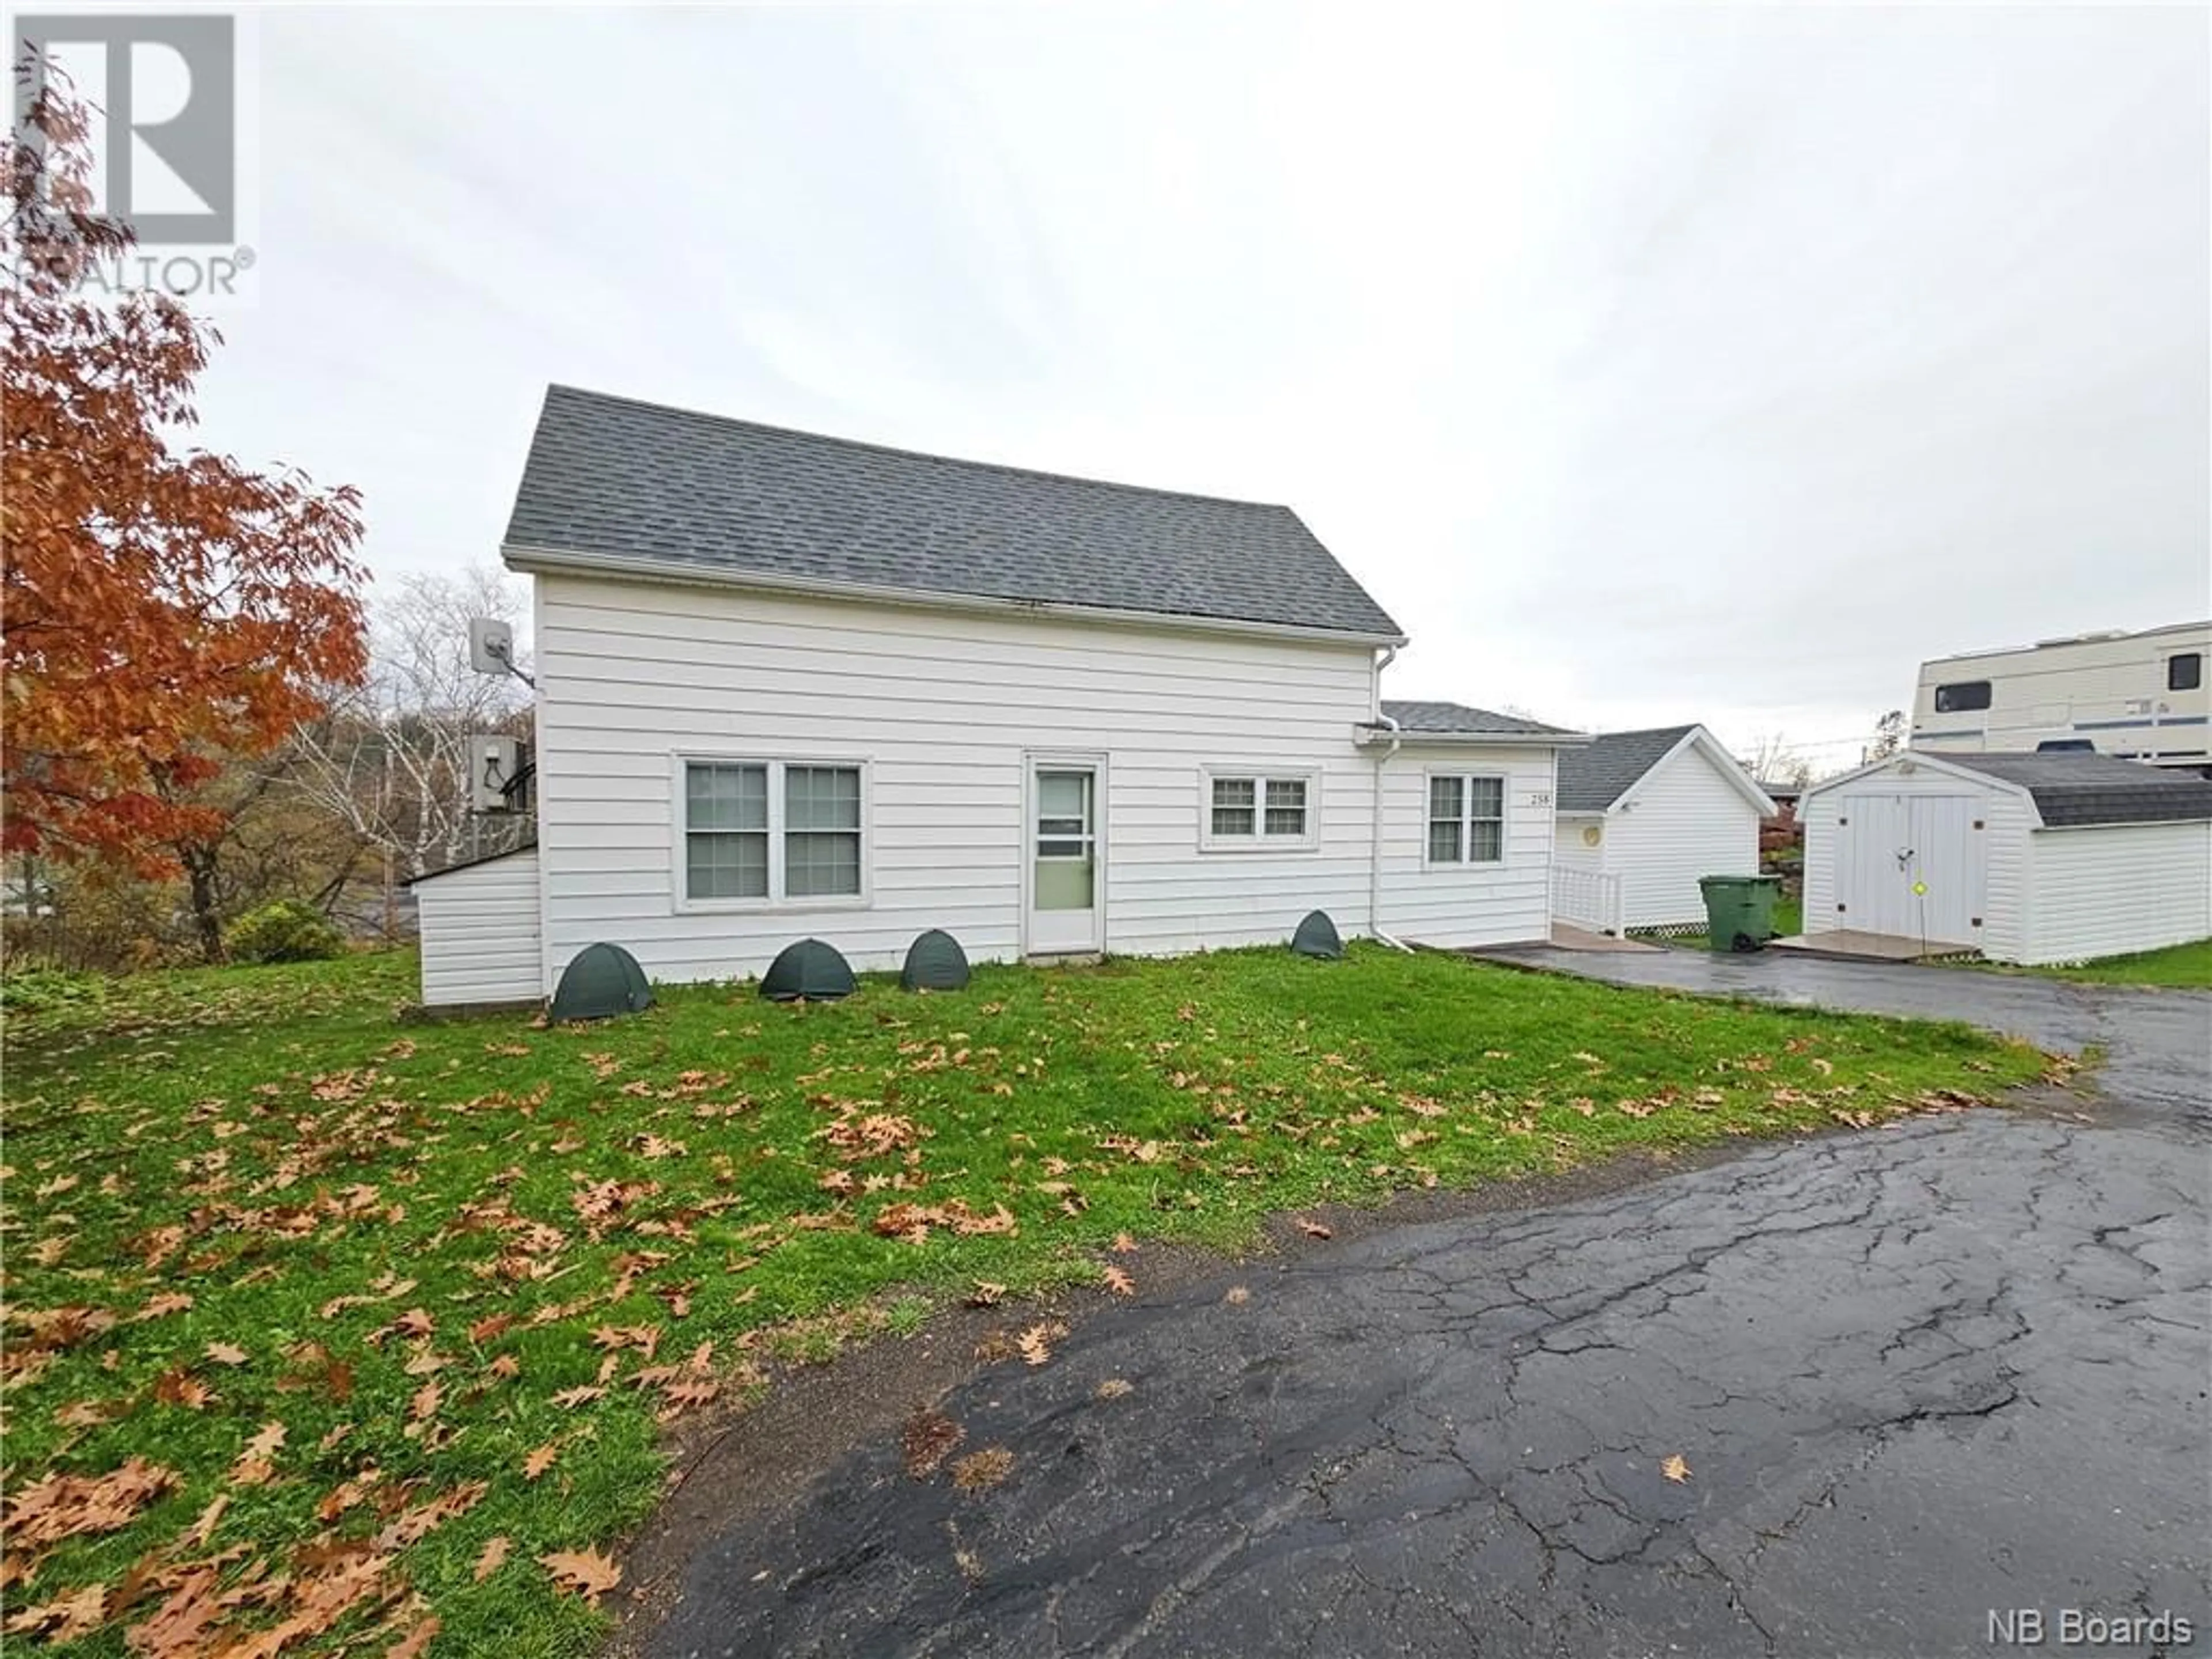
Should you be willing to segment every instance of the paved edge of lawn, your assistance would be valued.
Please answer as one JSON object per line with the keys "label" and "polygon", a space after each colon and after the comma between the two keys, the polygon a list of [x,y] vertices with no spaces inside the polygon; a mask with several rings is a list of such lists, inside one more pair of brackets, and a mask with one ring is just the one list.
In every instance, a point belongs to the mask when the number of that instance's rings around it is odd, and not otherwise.
{"label": "paved edge of lawn", "polygon": [[[1241,1268],[1318,1255],[1344,1243],[1397,1229],[1521,1212],[1603,1197],[1804,1141],[1881,1133],[1839,1124],[1787,1137],[1739,1136],[1677,1151],[1633,1150],[1571,1170],[1502,1179],[1458,1189],[1401,1189],[1376,1205],[1328,1203],[1271,1214],[1250,1249],[1237,1254],[1184,1243],[1146,1243],[1121,1260],[1138,1279],[1135,1297],[1127,1300],[1093,1283],[1070,1283],[987,1307],[937,1300],[920,1328],[904,1334],[878,1328],[817,1362],[780,1362],[753,1396],[700,1419],[679,1420],[663,1443],[672,1460],[664,1492],[649,1519],[612,1547],[623,1568],[624,1596],[599,1650],[600,1659],[637,1659],[678,1599],[691,1562],[732,1528],[797,1500],[841,1460],[877,1440],[895,1441],[911,1418],[995,1365],[1024,1374],[1003,1348],[1012,1331],[1042,1322],[1072,1325],[1211,1279],[1234,1280]],[[2006,1091],[1999,1105],[1959,1109],[2045,1114],[2087,1122],[2103,1097],[2093,1080],[2097,1057],[2084,1054],[2070,1086],[2042,1079]],[[878,1307],[915,1292],[917,1286],[888,1285],[870,1300]],[[1662,989],[1658,993],[1762,1008],[1755,1000]],[[1318,1222],[1328,1233],[1317,1237],[1299,1224]]]}

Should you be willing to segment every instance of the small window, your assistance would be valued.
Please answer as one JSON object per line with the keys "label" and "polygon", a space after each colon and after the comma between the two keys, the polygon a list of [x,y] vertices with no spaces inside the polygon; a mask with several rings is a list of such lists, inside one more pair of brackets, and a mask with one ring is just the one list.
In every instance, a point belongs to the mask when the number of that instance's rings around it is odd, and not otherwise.
{"label": "small window", "polygon": [[686,893],[693,899],[763,898],[769,893],[769,837],[767,768],[763,765],[692,763],[686,766]]}
{"label": "small window", "polygon": [[1212,830],[1216,838],[1250,837],[1256,833],[1257,781],[1252,778],[1215,777],[1212,784]]}
{"label": "small window", "polygon": [[1990,708],[1992,697],[1990,682],[1984,680],[1939,684],[1936,689],[1935,708],[1937,713],[1957,713],[1983,711]]}
{"label": "small window", "polygon": [[1314,774],[1207,770],[1201,773],[1206,814],[1200,839],[1201,848],[1215,850],[1282,850],[1293,846],[1309,849],[1315,845],[1316,778]]}
{"label": "small window", "polygon": [[1502,862],[1504,858],[1504,780],[1500,776],[1441,775],[1430,777],[1427,831],[1427,861],[1432,865]]}
{"label": "small window", "polygon": [[2169,690],[2180,691],[2198,690],[2202,684],[2203,656],[2201,653],[2176,653],[2167,659],[2166,687]]}

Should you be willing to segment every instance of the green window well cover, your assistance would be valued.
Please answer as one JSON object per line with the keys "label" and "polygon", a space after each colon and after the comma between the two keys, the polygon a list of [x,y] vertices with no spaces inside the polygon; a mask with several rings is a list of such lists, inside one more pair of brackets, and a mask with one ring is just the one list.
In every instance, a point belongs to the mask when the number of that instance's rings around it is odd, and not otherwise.
{"label": "green window well cover", "polygon": [[550,1018],[555,1023],[602,1018],[644,1011],[653,1006],[653,998],[639,963],[624,947],[600,941],[589,945],[572,960],[562,974],[551,1006]]}
{"label": "green window well cover", "polygon": [[775,1001],[836,1000],[851,994],[856,987],[852,970],[843,957],[833,947],[817,939],[808,939],[786,947],[775,959],[761,981],[760,995]]}
{"label": "green window well cover", "polygon": [[900,982],[905,990],[959,990],[969,983],[970,968],[962,946],[948,932],[933,928],[918,936],[910,947],[904,962]]}
{"label": "green window well cover", "polygon": [[1344,955],[1342,941],[1331,918],[1324,911],[1316,910],[1304,917],[1295,932],[1291,947],[1297,954],[1323,959],[1339,959]]}

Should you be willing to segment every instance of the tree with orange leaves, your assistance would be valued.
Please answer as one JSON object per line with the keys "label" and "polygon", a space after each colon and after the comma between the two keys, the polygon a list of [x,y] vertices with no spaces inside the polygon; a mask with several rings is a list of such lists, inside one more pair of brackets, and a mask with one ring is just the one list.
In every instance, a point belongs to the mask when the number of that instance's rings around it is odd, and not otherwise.
{"label": "tree with orange leaves", "polygon": [[359,682],[367,661],[355,550],[362,530],[356,490],[319,488],[289,469],[258,474],[225,455],[172,450],[170,434],[194,424],[193,382],[220,336],[168,295],[106,298],[80,279],[133,244],[128,226],[91,212],[86,111],[50,76],[7,144],[0,175],[7,219],[0,235],[0,848],[122,860],[149,874],[176,872],[179,850],[220,835],[226,810],[201,793],[229,763],[270,753],[325,705],[326,689]]}

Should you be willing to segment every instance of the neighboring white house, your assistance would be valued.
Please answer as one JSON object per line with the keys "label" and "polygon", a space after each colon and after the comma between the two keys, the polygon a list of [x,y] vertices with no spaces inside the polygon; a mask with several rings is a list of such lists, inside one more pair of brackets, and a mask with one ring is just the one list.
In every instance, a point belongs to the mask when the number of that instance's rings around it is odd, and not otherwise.
{"label": "neighboring white house", "polygon": [[1804,929],[1808,938],[1844,930],[1923,943],[1929,951],[1976,949],[1994,961],[2039,965],[2144,951],[2212,936],[2212,782],[2136,763],[2077,753],[1937,755],[1909,750],[1808,788],[1801,808],[1805,833]]}
{"label": "neighboring white house", "polygon": [[1554,912],[1559,920],[1605,932],[1703,925],[1705,914],[1699,878],[1707,875],[1751,875],[1759,872],[1759,827],[1777,811],[1774,803],[1703,726],[1692,725],[1600,735],[1584,747],[1560,750],[1555,848]]}
{"label": "neighboring white house", "polygon": [[862,969],[896,967],[918,933],[945,927],[978,960],[1182,951],[1285,939],[1304,912],[1325,908],[1347,934],[1395,932],[1445,946],[1543,939],[1547,934],[1553,752],[1577,733],[1444,704],[1405,731],[1379,699],[1380,674],[1406,636],[1289,510],[931,457],[553,387],[542,412],[502,552],[534,581],[536,847],[531,854],[420,881],[426,1003],[542,997],[576,952],[600,939],[629,948],[653,979],[684,981],[756,975],[791,941],[821,937]]}

